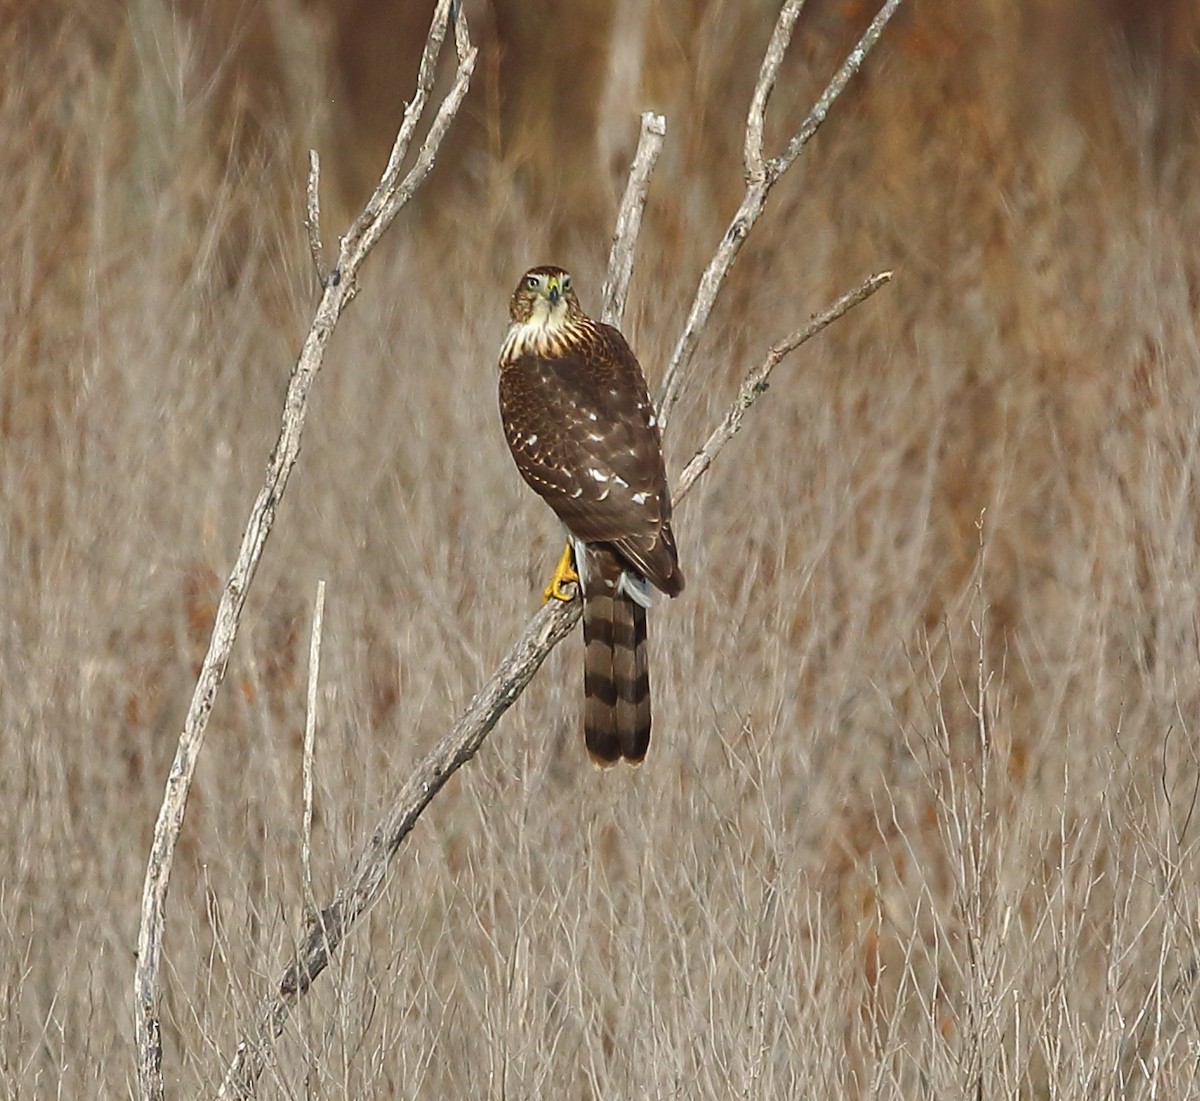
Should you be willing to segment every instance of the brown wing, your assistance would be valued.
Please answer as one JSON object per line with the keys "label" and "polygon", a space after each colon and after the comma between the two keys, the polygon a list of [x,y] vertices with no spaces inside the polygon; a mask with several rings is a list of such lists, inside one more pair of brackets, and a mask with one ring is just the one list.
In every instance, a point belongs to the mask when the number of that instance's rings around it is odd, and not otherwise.
{"label": "brown wing", "polygon": [[642,371],[622,334],[608,325],[595,325],[564,354],[552,358],[525,354],[501,370],[500,404],[507,440],[523,478],[543,497],[575,537],[585,542],[609,544],[638,571],[671,596],[684,587],[670,526],[671,508],[660,437]]}

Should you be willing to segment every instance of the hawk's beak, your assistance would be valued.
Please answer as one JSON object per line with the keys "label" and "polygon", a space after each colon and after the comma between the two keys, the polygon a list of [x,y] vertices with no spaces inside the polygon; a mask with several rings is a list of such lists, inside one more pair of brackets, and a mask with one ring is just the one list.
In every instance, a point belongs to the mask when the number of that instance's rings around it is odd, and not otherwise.
{"label": "hawk's beak", "polygon": [[561,297],[561,292],[558,278],[551,276],[548,282],[548,296],[552,305],[557,305]]}

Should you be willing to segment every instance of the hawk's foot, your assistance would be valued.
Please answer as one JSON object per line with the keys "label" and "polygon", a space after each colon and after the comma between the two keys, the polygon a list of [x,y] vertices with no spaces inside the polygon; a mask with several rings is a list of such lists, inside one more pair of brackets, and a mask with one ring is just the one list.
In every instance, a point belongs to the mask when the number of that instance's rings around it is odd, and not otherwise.
{"label": "hawk's foot", "polygon": [[574,595],[563,587],[569,584],[578,584],[580,579],[573,565],[573,550],[569,540],[556,566],[554,574],[543,594],[543,604],[553,599],[568,602]]}

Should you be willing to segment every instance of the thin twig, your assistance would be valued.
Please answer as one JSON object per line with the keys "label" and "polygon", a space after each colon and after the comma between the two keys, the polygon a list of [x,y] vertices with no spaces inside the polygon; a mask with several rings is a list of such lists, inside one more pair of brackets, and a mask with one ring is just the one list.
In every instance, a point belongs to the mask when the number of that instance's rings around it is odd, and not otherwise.
{"label": "thin twig", "polygon": [[478,51],[470,43],[465,14],[459,9],[455,23],[455,39],[459,62],[455,80],[440,105],[412,168],[402,179],[400,169],[428,100],[436,72],[436,62],[442,46],[451,12],[450,0],[439,0],[419,68],[416,92],[407,109],[379,186],[344,238],[342,252],[359,264],[432,169],[435,154],[467,91]]}
{"label": "thin twig", "polygon": [[319,197],[320,169],[319,155],[313,148],[309,153],[309,171],[306,192],[306,216],[305,220],[310,253],[316,273],[319,286],[324,289],[327,277],[323,254],[323,247],[320,228],[320,201]]}
{"label": "thin twig", "polygon": [[609,259],[608,272],[602,291],[602,321],[620,328],[632,273],[636,245],[651,177],[658,159],[666,133],[666,117],[649,112],[642,114],[639,141],[623,197],[618,212]]}
{"label": "thin twig", "polygon": [[801,4],[790,0],[782,8],[761,66],[748,119],[744,150],[747,184],[743,199],[702,275],[685,324],[669,362],[657,400],[659,424],[665,427],[681,394],[683,383],[719,292],[747,236],[763,212],[770,190],[791,166],[827,116],[833,104],[870,51],[902,0],[887,0],[860,40],[851,50],[781,155],[763,162],[762,130],[767,102]]}
{"label": "thin twig", "polygon": [[854,307],[867,299],[891,280],[893,273],[889,271],[871,276],[856,288],[845,294],[824,310],[812,316],[805,325],[771,347],[762,362],[747,375],[731,407],[705,443],[688,463],[681,474],[673,496],[676,503],[683,498],[711,465],[717,454],[741,428],[745,416],[751,406],[767,389],[772,371],[785,357]]}
{"label": "thin twig", "polygon": [[769,176],[776,179],[789,169],[825,120],[835,102],[849,82],[861,67],[866,57],[874,47],[902,0],[887,0],[841,65],[788,144],[784,152],[770,162],[768,166]]}
{"label": "thin twig", "polygon": [[313,617],[310,646],[306,720],[304,737],[302,774],[303,792],[302,864],[304,888],[308,898],[308,903],[315,913],[316,905],[312,884],[311,863],[311,835],[313,812],[313,770],[320,656],[326,584],[323,579],[318,581]]}
{"label": "thin twig", "polygon": [[[279,436],[268,461],[265,479],[251,509],[236,559],[221,597],[210,642],[186,716],[155,827],[142,894],[134,984],[138,1093],[142,1101],[162,1101],[164,1093],[161,1034],[158,1004],[165,906],[173,859],[184,816],[188,794],[215,700],[222,684],[248,591],[256,572],[281,499],[298,456],[310,390],[341,312],[353,297],[355,276],[368,250],[426,175],[469,83],[477,55],[465,38],[465,20],[460,13],[456,25],[459,60],[454,80],[412,168],[399,184],[383,180],[368,205],[373,216],[358,219],[356,240],[343,240],[337,270],[343,278],[327,279],[313,321],[289,381]],[[429,36],[440,47],[450,15],[449,0],[440,0]]]}
{"label": "thin twig", "polygon": [[779,70],[793,33],[795,24],[804,6],[804,0],[787,0],[778,17],[763,59],[748,115],[745,133],[743,160],[746,182],[761,182],[766,174],[764,155],[764,130],[766,109],[777,80]]}

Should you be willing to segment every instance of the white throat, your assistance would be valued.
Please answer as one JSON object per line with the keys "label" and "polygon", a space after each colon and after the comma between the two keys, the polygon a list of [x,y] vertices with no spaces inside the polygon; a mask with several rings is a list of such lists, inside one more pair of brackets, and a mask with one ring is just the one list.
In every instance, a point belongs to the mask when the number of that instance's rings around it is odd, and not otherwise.
{"label": "white throat", "polygon": [[501,349],[501,363],[511,362],[527,353],[542,355],[551,353],[558,346],[567,327],[566,322],[567,308],[565,300],[553,306],[546,300],[539,297],[534,303],[530,317],[524,322],[513,322],[510,326]]}

